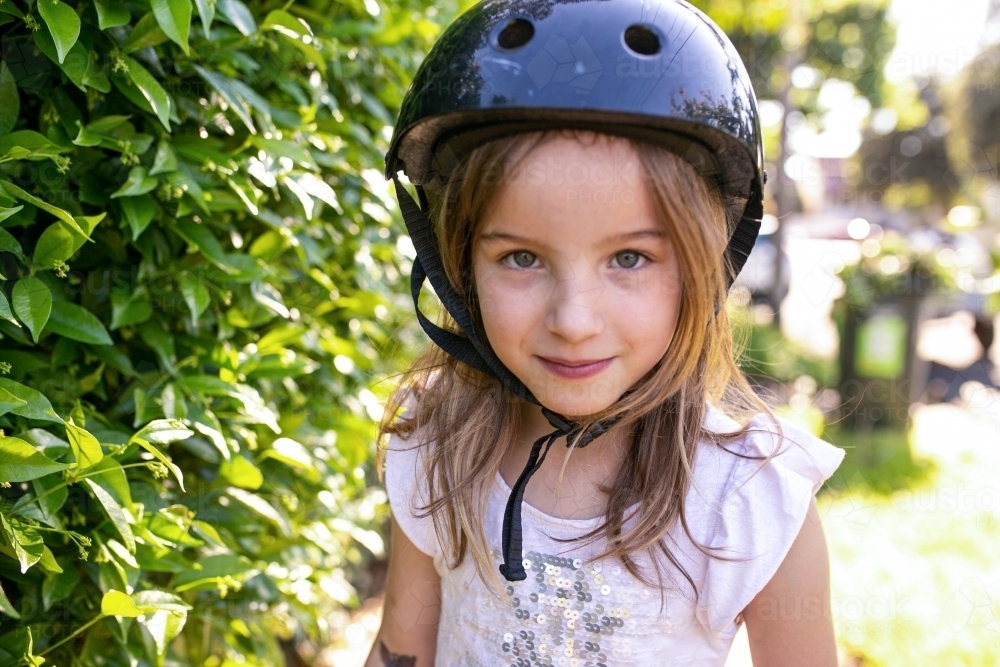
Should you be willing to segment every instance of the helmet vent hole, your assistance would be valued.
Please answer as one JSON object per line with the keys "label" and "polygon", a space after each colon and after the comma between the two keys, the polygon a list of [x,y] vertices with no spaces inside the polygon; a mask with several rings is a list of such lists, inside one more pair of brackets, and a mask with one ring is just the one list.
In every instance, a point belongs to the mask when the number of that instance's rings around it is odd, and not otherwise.
{"label": "helmet vent hole", "polygon": [[512,50],[523,46],[533,38],[535,30],[531,22],[523,18],[515,18],[508,22],[506,26],[501,30],[497,36],[497,43],[500,48],[507,50]]}
{"label": "helmet vent hole", "polygon": [[629,49],[638,54],[646,56],[651,56],[656,54],[660,51],[661,47],[659,36],[651,28],[641,25],[633,25],[626,29],[624,33],[624,42]]}

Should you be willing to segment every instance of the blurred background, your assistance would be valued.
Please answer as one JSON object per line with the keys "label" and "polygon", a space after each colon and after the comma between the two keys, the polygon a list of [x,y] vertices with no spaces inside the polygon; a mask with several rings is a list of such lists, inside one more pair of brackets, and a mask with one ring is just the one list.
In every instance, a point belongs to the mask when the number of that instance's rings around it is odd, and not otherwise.
{"label": "blurred background", "polygon": [[[389,530],[387,498],[374,470],[375,428],[395,376],[424,343],[406,286],[414,252],[381,171],[395,116],[409,81],[441,30],[472,3],[466,0],[301,0],[131,0],[119,3],[0,0],[0,539],[0,665],[47,664],[362,666],[380,623]],[[841,666],[1000,665],[1000,345],[995,340],[1000,294],[1000,0],[697,0],[738,46],[760,100],[768,178],[762,235],[728,302],[745,372],[778,412],[846,450],[845,462],[818,495],[831,557],[833,614]],[[730,667],[751,665],[743,631],[730,654]]]}
{"label": "blurred background", "polygon": [[[995,554],[1000,541],[1000,346],[993,343],[1000,312],[1000,2],[990,0],[855,2],[848,0],[701,0],[694,2],[732,37],[753,79],[764,125],[767,184],[763,233],[729,300],[746,373],[780,413],[846,450],[845,462],[821,492],[819,500],[832,560],[833,611],[842,665],[988,665],[1000,663],[1000,563]],[[373,615],[360,614],[344,633],[361,650],[332,649],[333,665],[361,659],[378,624]],[[752,664],[742,629],[728,663],[733,667]]]}

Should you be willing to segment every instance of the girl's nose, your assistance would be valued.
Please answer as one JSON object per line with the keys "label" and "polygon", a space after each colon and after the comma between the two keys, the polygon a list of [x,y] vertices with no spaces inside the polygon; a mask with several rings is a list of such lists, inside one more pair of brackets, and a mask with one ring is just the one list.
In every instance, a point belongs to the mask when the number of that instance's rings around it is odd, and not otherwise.
{"label": "girl's nose", "polygon": [[598,334],[603,331],[605,321],[600,307],[602,286],[595,276],[559,280],[552,293],[545,318],[545,325],[550,332],[572,343],[580,342]]}

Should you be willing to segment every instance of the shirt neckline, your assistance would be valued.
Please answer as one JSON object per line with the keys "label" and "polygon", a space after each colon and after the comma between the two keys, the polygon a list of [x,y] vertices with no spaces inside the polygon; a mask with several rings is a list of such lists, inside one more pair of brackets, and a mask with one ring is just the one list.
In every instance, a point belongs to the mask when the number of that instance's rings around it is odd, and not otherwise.
{"label": "shirt neckline", "polygon": [[[562,518],[551,515],[544,512],[526,502],[521,502],[522,512],[548,523],[558,525],[596,525],[606,518],[602,516],[590,518],[580,519]],[[494,490],[498,491],[503,497],[506,502],[513,490],[498,471],[495,478]],[[630,515],[641,504],[637,501],[626,510],[626,516]]]}

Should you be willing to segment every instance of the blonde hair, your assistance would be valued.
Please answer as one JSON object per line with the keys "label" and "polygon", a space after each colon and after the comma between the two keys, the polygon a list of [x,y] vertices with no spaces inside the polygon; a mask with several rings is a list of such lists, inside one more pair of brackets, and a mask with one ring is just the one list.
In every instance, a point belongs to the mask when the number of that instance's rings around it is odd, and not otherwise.
{"label": "blonde hair", "polygon": [[[680,571],[699,597],[696,584],[666,544],[665,535],[678,519],[693,544],[706,555],[723,560],[740,560],[714,554],[692,536],[684,512],[696,447],[703,441],[719,446],[748,435],[750,418],[764,412],[780,435],[780,426],[767,406],[756,396],[738,366],[725,305],[727,290],[727,224],[720,195],[687,161],[661,147],[628,139],[638,158],[657,216],[664,221],[678,260],[683,285],[675,336],[663,358],[613,406],[587,418],[586,424],[619,416],[618,426],[629,435],[624,458],[612,486],[600,489],[609,495],[604,523],[585,535],[562,542],[607,539],[607,549],[594,559],[616,558],[645,585],[655,586],[632,556],[640,552],[648,553],[657,573],[663,604],[665,587],[657,549]],[[520,400],[496,379],[469,367],[430,344],[407,369],[389,400],[379,430],[378,471],[382,469],[387,435],[408,439],[416,434],[417,446],[426,446],[423,458],[430,500],[418,516],[431,516],[449,568],[454,570],[470,553],[482,581],[499,596],[504,588],[482,529],[490,492],[505,455],[513,446],[520,427]],[[462,160],[434,201],[431,211],[448,279],[465,300],[482,335],[482,323],[471,278],[473,250],[481,221],[517,163],[541,143],[568,132],[580,142],[591,132],[548,130],[499,138],[474,149]],[[735,432],[713,433],[702,427],[709,400],[741,425]],[[442,308],[442,326],[458,332],[455,323]],[[641,500],[635,515],[624,516],[636,496]],[[637,523],[627,532],[623,526],[635,516]],[[398,415],[405,404],[411,407],[405,419]],[[776,454],[770,453],[761,467]]]}

